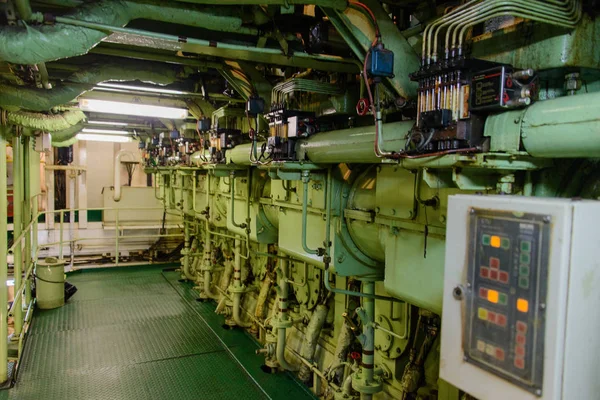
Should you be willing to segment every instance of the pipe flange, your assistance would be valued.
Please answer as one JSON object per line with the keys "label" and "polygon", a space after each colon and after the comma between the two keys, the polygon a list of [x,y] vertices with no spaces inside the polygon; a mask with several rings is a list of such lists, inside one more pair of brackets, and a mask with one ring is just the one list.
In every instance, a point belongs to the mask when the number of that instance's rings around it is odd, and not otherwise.
{"label": "pipe flange", "polygon": [[243,293],[247,292],[247,288],[245,285],[241,285],[240,287],[229,286],[227,291],[233,294],[238,293]]}
{"label": "pipe flange", "polygon": [[380,376],[374,376],[373,381],[366,381],[363,376],[360,370],[352,374],[352,388],[362,394],[375,394],[383,390],[383,382]]}
{"label": "pipe flange", "polygon": [[285,329],[290,328],[294,325],[292,320],[286,320],[282,321],[281,319],[277,318],[273,318],[271,321],[271,326],[276,329]]}

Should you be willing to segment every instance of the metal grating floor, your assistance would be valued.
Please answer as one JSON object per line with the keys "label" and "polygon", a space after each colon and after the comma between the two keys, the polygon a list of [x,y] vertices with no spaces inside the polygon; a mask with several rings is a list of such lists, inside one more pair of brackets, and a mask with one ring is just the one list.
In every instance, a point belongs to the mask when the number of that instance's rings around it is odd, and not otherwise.
{"label": "metal grating floor", "polygon": [[164,272],[158,267],[127,267],[85,271],[72,274],[68,280],[80,289],[64,307],[54,310],[36,312],[28,337],[16,385],[10,390],[0,392],[0,399],[36,400],[71,399],[83,400],[92,399],[175,399],[229,399],[240,397],[247,399],[310,399],[315,398],[288,374],[266,374],[260,370],[261,358],[253,354],[257,344],[243,331],[222,329],[223,318],[214,314],[214,304],[196,302],[197,293],[192,289],[191,284],[178,282],[179,274],[175,272]]}

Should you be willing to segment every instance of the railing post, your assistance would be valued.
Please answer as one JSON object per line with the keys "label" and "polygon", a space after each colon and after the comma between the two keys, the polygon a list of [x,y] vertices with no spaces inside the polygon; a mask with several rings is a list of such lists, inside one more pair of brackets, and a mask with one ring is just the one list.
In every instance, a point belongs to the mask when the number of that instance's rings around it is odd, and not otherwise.
{"label": "railing post", "polygon": [[[17,238],[22,234],[23,208],[23,148],[21,142],[21,137],[17,136],[13,138],[13,231],[14,237]],[[21,242],[16,244],[14,254],[14,278],[15,298],[17,295],[17,290],[21,287],[23,266],[23,250]],[[14,332],[12,340],[18,340],[21,334],[23,322],[22,309],[22,305],[18,304],[14,309]],[[22,298],[19,300],[22,302]]]}
{"label": "railing post", "polygon": [[[7,218],[0,218],[0,383],[6,382],[8,378],[8,348],[7,344],[8,330],[8,292],[7,281],[8,276],[7,255],[8,238],[7,235]],[[6,149],[7,141],[0,132],[0,210],[5,216],[7,211],[7,174]]]}
{"label": "railing post", "polygon": [[60,210],[60,217],[59,236],[59,259],[62,260],[63,258],[63,236],[64,216],[64,210]]}

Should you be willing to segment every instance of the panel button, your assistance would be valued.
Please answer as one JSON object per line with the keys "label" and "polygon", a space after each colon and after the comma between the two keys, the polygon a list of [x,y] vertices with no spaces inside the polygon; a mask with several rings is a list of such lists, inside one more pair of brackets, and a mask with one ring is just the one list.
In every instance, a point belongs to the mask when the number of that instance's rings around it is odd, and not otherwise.
{"label": "panel button", "polygon": [[508,238],[501,238],[501,247],[506,250],[510,248],[510,239]]}
{"label": "panel button", "polygon": [[499,272],[499,271],[495,269],[491,269],[489,275],[491,280],[498,280]]}
{"label": "panel button", "polygon": [[490,272],[488,267],[480,267],[480,276],[483,278],[488,279],[489,277],[489,272]]}
{"label": "panel button", "polygon": [[489,262],[489,264],[490,268],[494,269],[498,269],[500,266],[500,262],[499,258],[494,257],[490,257]]}
{"label": "panel button", "polygon": [[482,235],[482,244],[486,246],[489,246],[490,244],[490,235],[486,234]]}
{"label": "panel button", "polygon": [[495,304],[498,303],[499,299],[499,292],[495,290],[490,290],[487,290],[487,300],[490,302]]}
{"label": "panel button", "polygon": [[519,369],[524,369],[525,365],[524,359],[522,358],[516,358],[514,361],[514,366]]}
{"label": "panel button", "polygon": [[528,253],[521,253],[520,256],[520,262],[523,264],[529,264],[530,262],[530,254]]}
{"label": "panel button", "polygon": [[528,277],[530,272],[530,267],[527,265],[520,265],[519,270],[519,275]]}
{"label": "panel button", "polygon": [[507,303],[508,296],[504,293],[500,293],[499,296],[499,304],[504,305],[508,304]]}
{"label": "panel button", "polygon": [[508,272],[504,271],[499,271],[499,281],[506,284],[509,280],[509,276]]}
{"label": "panel button", "polygon": [[505,353],[503,349],[499,348],[496,348],[496,352],[495,357],[500,361],[504,361],[505,357]]}
{"label": "panel button", "polygon": [[524,289],[528,289],[529,287],[529,278],[524,276],[521,276],[519,279],[519,287]]}
{"label": "panel button", "polygon": [[525,350],[524,346],[518,346],[518,344],[515,348],[515,355],[520,358],[525,356]]}
{"label": "panel button", "polygon": [[488,291],[487,289],[482,287],[482,288],[479,289],[479,296],[484,299],[487,299]]}
{"label": "panel button", "polygon": [[485,342],[481,340],[477,340],[477,350],[481,352],[485,352],[485,346],[486,346]]}
{"label": "panel button", "polygon": [[507,322],[506,316],[503,314],[497,314],[496,317],[496,324],[502,327],[505,327]]}
{"label": "panel button", "polygon": [[488,321],[492,323],[496,323],[496,313],[491,311],[488,311],[487,318]]}
{"label": "panel button", "polygon": [[517,321],[516,324],[516,328],[517,332],[524,334],[528,333],[527,332],[527,325],[525,322],[521,321]]}
{"label": "panel button", "polygon": [[488,316],[488,312],[487,309],[481,307],[479,308],[478,309],[478,315],[479,319],[483,320],[487,320]]}
{"label": "panel button", "polygon": [[516,337],[516,341],[518,345],[525,346],[526,341],[526,337],[522,334],[517,334]]}
{"label": "panel button", "polygon": [[521,251],[524,252],[530,252],[531,250],[531,243],[530,241],[522,240],[521,243]]}
{"label": "panel button", "polygon": [[487,354],[493,357],[495,356],[495,347],[489,344],[486,344],[486,354]]}
{"label": "panel button", "polygon": [[495,248],[500,248],[501,244],[501,239],[499,236],[493,235],[490,239],[490,245]]}
{"label": "panel button", "polygon": [[528,301],[525,299],[519,298],[517,301],[517,307],[518,311],[525,313],[529,312],[528,311]]}

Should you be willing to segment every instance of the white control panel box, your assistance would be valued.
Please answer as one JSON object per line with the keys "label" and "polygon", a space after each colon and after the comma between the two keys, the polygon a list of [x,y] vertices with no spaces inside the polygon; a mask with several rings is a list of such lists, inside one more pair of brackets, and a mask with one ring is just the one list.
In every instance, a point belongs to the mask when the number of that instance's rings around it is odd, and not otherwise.
{"label": "white control panel box", "polygon": [[508,196],[476,196],[456,195],[449,198],[447,228],[441,346],[440,377],[479,400],[600,399],[600,378],[597,371],[600,361],[600,202]]}

